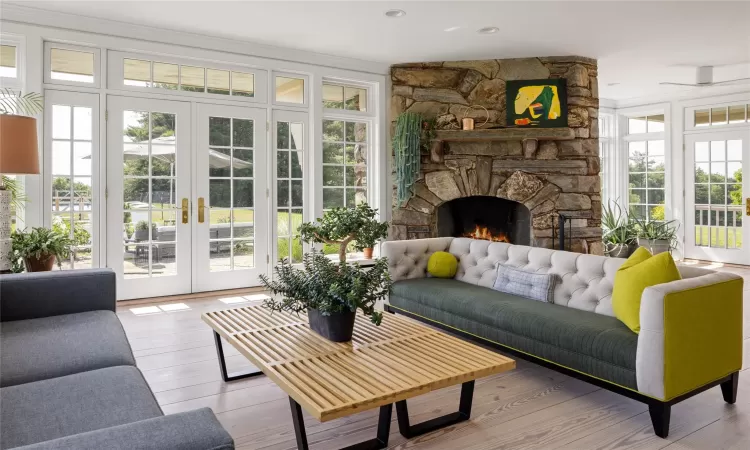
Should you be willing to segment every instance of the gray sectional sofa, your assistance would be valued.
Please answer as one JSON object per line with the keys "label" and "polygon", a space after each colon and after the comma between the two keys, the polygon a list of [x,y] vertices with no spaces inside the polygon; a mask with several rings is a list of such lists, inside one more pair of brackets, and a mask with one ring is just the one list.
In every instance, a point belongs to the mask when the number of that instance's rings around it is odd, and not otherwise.
{"label": "gray sectional sofa", "polygon": [[[743,279],[736,275],[680,265],[681,280],[650,287],[642,293],[640,314],[641,330],[637,335],[614,316],[611,299],[616,271],[626,260],[479,240],[448,237],[385,242],[381,254],[388,258],[390,275],[394,282],[385,310],[403,314],[564,373],[648,404],[655,433],[664,438],[668,433],[671,406],[710,387],[720,385],[725,400],[731,404],[736,400],[739,370],[742,366],[742,307]],[[536,273],[554,274],[557,280],[553,303],[536,301],[493,290],[497,263]],[[450,252],[458,259],[458,272],[452,279],[429,278],[426,270],[428,259],[436,251]]]}
{"label": "gray sectional sofa", "polygon": [[0,449],[47,450],[57,449],[96,450],[105,449],[179,450],[234,449],[233,441],[209,408],[165,416],[135,362],[134,357],[121,324],[115,313],[115,274],[110,270],[93,269],[62,272],[0,275]]}

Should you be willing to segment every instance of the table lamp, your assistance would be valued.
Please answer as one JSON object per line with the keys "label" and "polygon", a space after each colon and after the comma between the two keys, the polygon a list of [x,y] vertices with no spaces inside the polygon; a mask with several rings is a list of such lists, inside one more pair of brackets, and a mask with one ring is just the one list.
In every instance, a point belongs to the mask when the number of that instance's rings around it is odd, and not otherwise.
{"label": "table lamp", "polygon": [[[31,117],[4,114],[0,116],[0,174],[4,175],[17,174],[39,174],[37,135],[36,119]],[[6,189],[0,177],[0,273],[6,273],[10,271],[11,267],[10,253],[12,249],[11,232],[11,192]]]}

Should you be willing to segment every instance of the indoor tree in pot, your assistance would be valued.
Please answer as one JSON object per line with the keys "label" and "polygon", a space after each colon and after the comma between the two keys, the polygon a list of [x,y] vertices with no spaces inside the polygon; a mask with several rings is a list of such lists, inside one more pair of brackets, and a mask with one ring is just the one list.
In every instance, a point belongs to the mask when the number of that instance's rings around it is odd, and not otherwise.
{"label": "indoor tree in pot", "polygon": [[375,219],[377,212],[364,203],[354,208],[335,208],[326,212],[316,223],[304,223],[300,227],[301,238],[305,241],[338,246],[338,263],[317,250],[304,255],[301,269],[285,259],[274,268],[274,277],[260,276],[262,284],[275,296],[265,301],[264,305],[273,311],[302,312],[307,311],[310,327],[320,335],[335,342],[345,342],[351,340],[357,308],[379,326],[383,314],[374,309],[376,302],[386,297],[391,285],[387,261],[383,258],[376,259],[374,265],[364,268],[356,263],[350,264],[346,263],[346,247],[357,238],[360,231],[379,223]]}
{"label": "indoor tree in pot", "polygon": [[12,248],[11,259],[16,262],[14,271],[18,271],[17,261],[22,260],[28,272],[51,271],[56,261],[59,269],[62,261],[68,258],[74,243],[68,236],[58,231],[40,227],[31,229],[31,231],[13,231],[12,236]]}

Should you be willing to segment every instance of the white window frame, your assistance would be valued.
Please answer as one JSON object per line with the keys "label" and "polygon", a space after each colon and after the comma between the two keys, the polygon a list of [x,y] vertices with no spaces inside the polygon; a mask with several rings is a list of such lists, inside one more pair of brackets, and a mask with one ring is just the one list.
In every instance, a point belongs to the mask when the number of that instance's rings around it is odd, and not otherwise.
{"label": "white window frame", "polygon": [[600,171],[604,178],[600,180],[600,192],[602,205],[605,206],[612,200],[616,200],[617,184],[616,146],[617,142],[616,125],[617,116],[614,110],[610,110],[602,108],[599,112],[598,120],[600,121],[599,130],[599,142],[601,146],[601,152]]}
{"label": "white window frame", "polygon": [[[664,182],[665,198],[665,220],[671,220],[676,218],[673,213],[672,184],[673,169],[672,164],[671,129],[671,105],[667,103],[657,104],[637,107],[618,109],[617,114],[618,144],[618,154],[615,163],[620,168],[616,171],[618,179],[614,198],[619,198],[620,205],[628,211],[630,207],[629,194],[629,154],[628,143],[634,141],[640,141],[663,140],[665,165],[664,172],[665,178]],[[664,132],[629,134],[628,125],[628,119],[632,118],[659,115],[664,115]]]}
{"label": "white window frame", "polygon": [[[105,237],[106,233],[101,232],[101,220],[104,215],[104,204],[101,194],[101,185],[102,175],[106,170],[104,158],[100,149],[100,103],[99,94],[47,89],[45,93],[43,167],[43,202],[44,206],[43,217],[44,226],[51,228],[53,219],[51,190],[52,186],[52,105],[59,104],[88,107],[92,109],[92,136],[91,143],[92,173],[91,177],[92,185],[92,208],[90,213],[92,224],[92,235],[91,239],[92,251],[92,268],[102,267],[104,259]],[[73,135],[69,141],[73,142]]]}
{"label": "white window frame", "polygon": [[[107,70],[107,85],[109,89],[136,92],[141,95],[150,93],[187,98],[203,99],[208,102],[219,100],[223,102],[230,102],[267,104],[268,91],[268,71],[263,69],[235,65],[231,65],[202,60],[195,60],[140,53],[123,52],[110,50],[107,54],[108,65]],[[231,72],[242,72],[254,75],[254,97],[215,94],[204,92],[195,92],[148,87],[132,86],[124,84],[124,59],[132,59],[152,62],[151,68],[153,72],[153,62],[172,64],[183,66],[189,66],[200,67],[204,69],[204,87],[206,80],[206,69],[213,69],[229,71],[231,84]],[[178,83],[181,83],[181,77],[178,75]]]}
{"label": "white window frame", "polygon": [[[101,88],[101,50],[96,47],[74,45],[52,41],[44,41],[44,83],[51,85],[74,86],[79,86],[93,88]],[[51,49],[54,48],[79,52],[92,53],[94,58],[93,65],[94,72],[93,74],[94,82],[84,82],[54,79],[51,76]]]}
{"label": "white window frame", "polygon": [[[269,82],[269,103],[275,106],[297,108],[309,108],[310,104],[311,92],[310,78],[308,75],[300,73],[279,71],[273,70]],[[304,84],[303,87],[303,103],[280,102],[276,100],[276,88],[275,81],[276,77],[281,77],[303,79]]]}
{"label": "white window frame", "polygon": [[323,84],[330,84],[342,86],[345,88],[350,87],[366,90],[367,94],[366,97],[367,107],[366,111],[329,108],[322,107],[323,115],[339,115],[343,114],[353,117],[369,118],[375,116],[371,109],[374,109],[373,97],[373,90],[369,84],[347,80],[343,80],[332,78],[326,78],[322,80],[321,87],[322,88]]}
{"label": "white window frame", "polygon": [[0,44],[14,46],[16,49],[16,77],[0,77],[0,87],[17,90],[21,90],[24,86],[25,74],[25,40],[24,36],[4,33],[0,33]]}
{"label": "white window frame", "polygon": [[[685,132],[703,132],[742,129],[747,128],[750,124],[750,98],[745,100],[739,99],[736,101],[709,103],[698,106],[685,107],[684,114]],[[745,122],[732,124],[730,123],[719,125],[695,126],[695,111],[708,109],[710,114],[711,109],[718,108],[744,105],[745,105]]]}

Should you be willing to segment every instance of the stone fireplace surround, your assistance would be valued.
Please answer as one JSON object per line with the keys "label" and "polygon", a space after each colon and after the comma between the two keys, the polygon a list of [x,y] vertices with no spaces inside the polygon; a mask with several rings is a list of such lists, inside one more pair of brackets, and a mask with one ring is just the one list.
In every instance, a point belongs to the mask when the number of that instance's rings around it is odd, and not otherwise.
{"label": "stone fireplace surround", "polygon": [[[570,217],[571,251],[601,254],[601,206],[598,146],[598,94],[596,61],[590,58],[567,56],[556,57],[400,64],[391,67],[392,86],[390,116],[393,131],[396,117],[403,111],[413,111],[436,119],[437,133],[430,152],[423,152],[420,178],[414,187],[414,194],[406,205],[399,206],[394,196],[391,239],[411,239],[437,236],[437,207],[453,199],[474,196],[494,196],[520,202],[531,211],[531,245],[548,248],[555,247],[558,213]],[[567,79],[568,128],[505,128],[505,81],[526,79],[563,78]],[[479,107],[467,110],[466,106],[482,106],[488,109],[489,121],[485,126],[474,131],[459,131],[458,125],[463,117],[475,117],[479,126],[486,113]],[[490,125],[504,128],[489,129]]]}

